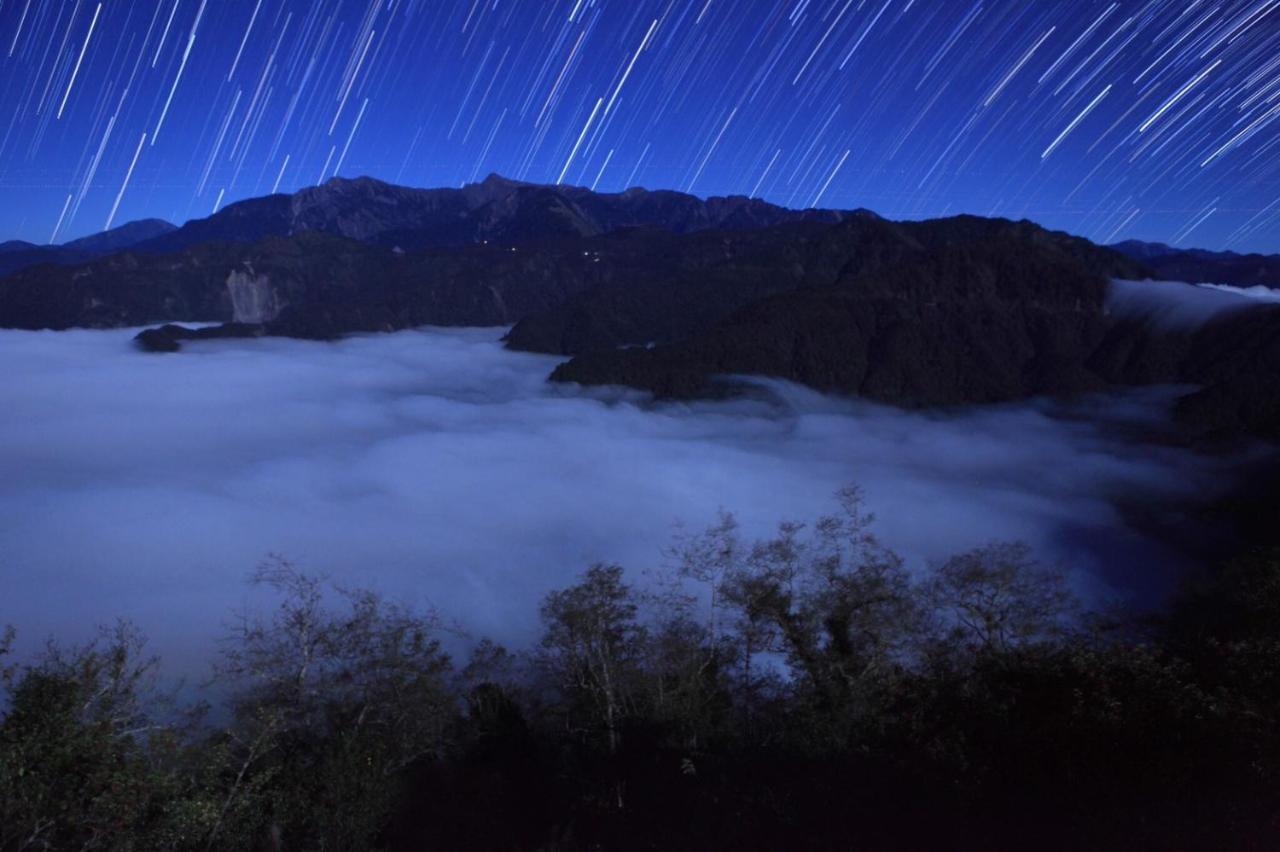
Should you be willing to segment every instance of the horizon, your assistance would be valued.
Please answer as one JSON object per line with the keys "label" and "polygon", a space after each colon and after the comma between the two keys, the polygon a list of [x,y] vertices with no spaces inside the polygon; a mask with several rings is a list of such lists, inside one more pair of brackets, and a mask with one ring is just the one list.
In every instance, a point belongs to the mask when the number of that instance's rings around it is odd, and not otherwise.
{"label": "horizon", "polygon": [[[547,184],[511,178],[497,172],[491,172],[483,178],[456,186],[421,186],[391,183],[371,175],[333,176],[321,183],[298,187],[289,192],[271,193],[290,196],[304,191],[317,189],[333,182],[354,182],[362,180],[371,180],[402,188],[422,191],[456,189],[472,185],[481,185],[495,179],[505,182],[536,186],[548,186],[597,192],[603,195],[618,195],[637,190],[644,192],[673,192],[692,196],[704,201],[714,198],[730,198],[737,197],[774,204],[766,199],[738,194],[720,195],[700,195],[673,189],[635,185],[609,191],[598,191],[585,186],[565,184]],[[1202,245],[1172,246],[1157,240],[1145,240],[1131,238],[1098,245],[1109,247],[1126,242],[1136,242],[1188,251],[1205,251],[1228,254],[1273,256],[1278,253],[1238,251]],[[163,222],[179,229],[190,222],[210,218],[210,216],[197,216],[180,222],[161,217],[146,215],[112,225],[112,231],[143,222]],[[59,243],[33,243],[14,237],[0,239],[0,245],[12,242],[25,242],[37,248],[64,246],[108,231],[100,230],[68,238]],[[891,221],[920,221],[967,216],[978,216],[984,218],[1011,218],[1007,217],[984,217],[980,214],[958,211],[939,216],[925,216],[917,218],[901,218],[881,217]],[[879,211],[868,208],[785,208],[793,210],[823,209],[846,213],[862,210],[878,215]],[[269,197],[265,195],[238,199],[225,205],[222,210],[242,202]],[[1049,230],[1059,230],[1043,222],[1024,217],[1026,221]],[[1070,235],[1090,239],[1084,235],[1067,231]]]}
{"label": "horizon", "polygon": [[60,244],[144,217],[182,223],[247,198],[323,183],[327,176],[364,174],[399,186],[458,186],[492,171],[530,182],[619,191],[629,186],[667,187],[699,196],[746,195],[791,208],[871,209],[895,221],[971,214],[1032,221],[1106,244],[1132,239],[1189,247],[1275,254],[1280,196],[1272,52],[1280,5],[1237,0],[1209,8],[1161,0],[1075,3],[1057,0],[1002,7],[909,0],[849,0],[823,5],[804,0],[608,3],[340,3],[330,9],[294,0],[53,3],[27,0],[0,4],[0,112],[11,115],[0,141],[0,232],[37,245]]}

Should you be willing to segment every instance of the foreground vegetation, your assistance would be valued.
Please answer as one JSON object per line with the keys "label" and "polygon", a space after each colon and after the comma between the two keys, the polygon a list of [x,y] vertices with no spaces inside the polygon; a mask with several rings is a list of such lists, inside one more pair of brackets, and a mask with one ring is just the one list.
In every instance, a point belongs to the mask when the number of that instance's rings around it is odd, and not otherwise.
{"label": "foreground vegetation", "polygon": [[333,849],[1274,848],[1280,833],[1280,552],[1256,552],[1198,580],[1161,619],[1104,618],[1078,611],[1062,580],[1018,544],[994,544],[955,557],[918,578],[874,538],[855,492],[845,492],[838,513],[807,526],[784,523],[773,539],[747,544],[728,515],[708,531],[676,540],[668,572],[632,586],[618,566],[597,565],[541,603],[543,633],[536,648],[516,654],[482,640],[465,663],[443,652],[441,622],[363,591],[334,589],[279,559],[260,567],[253,579],[281,593],[274,613],[242,617],[220,647],[214,707],[180,707],[155,691],[155,664],[134,629],[121,624],[84,648],[51,647],[38,661],[4,668],[0,726],[0,849]]}

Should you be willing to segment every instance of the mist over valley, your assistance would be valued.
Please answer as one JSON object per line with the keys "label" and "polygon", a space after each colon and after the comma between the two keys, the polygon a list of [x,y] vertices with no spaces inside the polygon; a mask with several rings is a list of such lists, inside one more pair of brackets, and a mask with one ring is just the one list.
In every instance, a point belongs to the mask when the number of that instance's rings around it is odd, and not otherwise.
{"label": "mist over valley", "polygon": [[714,522],[719,509],[733,510],[752,535],[768,535],[779,520],[807,520],[828,512],[840,487],[859,484],[886,543],[903,553],[914,570],[992,540],[1022,540],[1070,573],[1072,586],[1088,601],[1155,605],[1195,559],[1125,515],[1124,504],[1155,506],[1177,518],[1228,486],[1243,456],[1213,457],[1132,437],[1169,431],[1172,388],[1088,398],[1073,406],[1048,401],[917,413],[825,396],[785,382],[756,381],[754,393],[731,401],[660,403],[633,391],[547,384],[546,377],[561,359],[506,351],[500,329],[427,329],[350,337],[335,343],[263,339],[193,342],[178,357],[141,355],[125,330],[0,333],[0,355],[11,371],[3,393],[1,512],[7,520],[0,537],[7,583],[4,617],[32,649],[48,635],[85,638],[95,625],[128,616],[187,674],[201,672],[208,643],[246,599],[244,577],[270,553],[348,585],[373,586],[394,599],[439,609],[472,634],[521,645],[536,631],[534,602],[595,562],[620,563],[637,572],[662,565],[677,521],[695,530]]}

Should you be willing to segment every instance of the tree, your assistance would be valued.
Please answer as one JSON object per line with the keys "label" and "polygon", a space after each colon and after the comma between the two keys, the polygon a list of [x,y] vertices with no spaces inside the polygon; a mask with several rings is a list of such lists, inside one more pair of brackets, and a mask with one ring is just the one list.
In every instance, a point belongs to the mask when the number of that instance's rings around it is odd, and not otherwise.
{"label": "tree", "polygon": [[282,593],[282,601],[270,619],[243,616],[225,645],[218,676],[233,688],[231,706],[235,720],[223,736],[222,800],[206,845],[214,849],[270,832],[288,840],[288,845],[321,848],[359,848],[369,844],[394,804],[399,773],[416,761],[439,754],[457,705],[448,684],[450,660],[439,648],[436,620],[386,602],[370,591],[333,589],[345,607],[335,611],[325,607],[325,585],[276,557],[259,567],[252,580]]}
{"label": "tree", "polygon": [[727,571],[723,594],[727,604],[738,611],[741,643],[753,656],[772,653],[785,659],[792,686],[804,696],[807,707],[815,713],[815,729],[831,722],[830,735],[841,738],[871,711],[886,680],[893,676],[910,651],[920,617],[919,597],[901,558],[880,543],[869,529],[874,518],[863,510],[861,492],[848,487],[837,494],[841,512],[817,519],[811,531],[800,523],[782,522],[774,538],[757,543]]}
{"label": "tree", "polygon": [[621,724],[632,708],[633,694],[646,633],[636,619],[637,605],[631,589],[623,582],[621,566],[597,564],[591,567],[574,586],[547,594],[541,607],[543,663],[559,689],[586,718],[590,728],[602,728],[609,753],[617,753]]}
{"label": "tree", "polygon": [[978,652],[1003,652],[1023,643],[1048,640],[1060,635],[1076,612],[1077,606],[1061,572],[1044,566],[1033,557],[1030,548],[1022,542],[995,542],[951,557],[937,569],[929,587],[930,599],[947,627],[946,637],[952,644]]}
{"label": "tree", "polygon": [[[150,758],[148,742],[161,728],[150,716],[145,705],[153,695],[155,659],[144,654],[144,639],[131,624],[121,622],[84,646],[68,649],[52,643],[34,664],[4,669],[8,708],[0,723],[0,849],[127,849],[154,846],[165,821],[162,806],[175,780]],[[7,652],[13,633],[6,630],[0,652]]]}

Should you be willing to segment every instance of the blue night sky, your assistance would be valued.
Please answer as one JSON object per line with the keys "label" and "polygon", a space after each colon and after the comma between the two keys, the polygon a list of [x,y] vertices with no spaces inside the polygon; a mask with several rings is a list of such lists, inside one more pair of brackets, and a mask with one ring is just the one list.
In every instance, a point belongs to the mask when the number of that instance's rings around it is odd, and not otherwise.
{"label": "blue night sky", "polygon": [[185,222],[238,199],[313,185],[339,173],[419,186],[459,185],[494,172],[539,183],[560,181],[612,191],[635,185],[710,194],[750,193],[787,206],[868,207],[892,218],[920,218],[963,212],[1031,219],[1105,242],[1134,238],[1239,250],[1280,252],[1280,0],[425,0],[0,0],[0,237],[60,242],[147,215]]}

